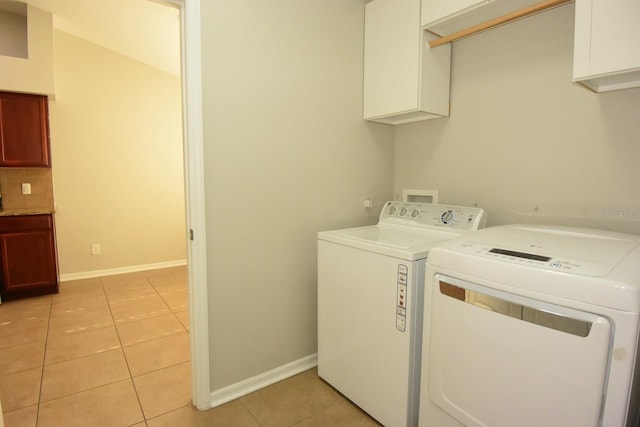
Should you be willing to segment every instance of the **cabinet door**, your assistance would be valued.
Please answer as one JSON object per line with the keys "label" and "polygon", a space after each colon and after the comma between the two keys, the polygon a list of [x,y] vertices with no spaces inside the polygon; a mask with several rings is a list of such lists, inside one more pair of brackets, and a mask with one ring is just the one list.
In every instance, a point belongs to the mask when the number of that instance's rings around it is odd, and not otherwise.
{"label": "cabinet door", "polygon": [[8,93],[0,93],[0,166],[16,166],[20,167],[41,166],[50,167],[47,99],[45,96]]}
{"label": "cabinet door", "polygon": [[421,43],[419,19],[420,0],[374,0],[365,6],[364,101],[363,115],[365,119],[401,112],[415,110],[418,106],[420,65],[420,51]]}
{"label": "cabinet door", "polygon": [[640,2],[636,0],[577,0],[575,8],[574,80],[596,79],[591,85],[588,81],[586,84],[596,90],[618,89],[640,86],[640,26],[637,21],[640,16]]}
{"label": "cabinet door", "polygon": [[[0,236],[0,259],[2,266],[2,299],[6,300],[30,296],[54,293],[58,291],[57,269],[53,229],[40,229],[46,220],[52,225],[51,216],[38,216],[40,217],[10,218],[11,222],[2,225],[3,232]],[[15,232],[7,232],[6,227],[14,223],[18,226]],[[35,226],[33,230],[27,230],[28,223],[32,219]],[[0,218],[0,222],[4,222],[4,218]]]}

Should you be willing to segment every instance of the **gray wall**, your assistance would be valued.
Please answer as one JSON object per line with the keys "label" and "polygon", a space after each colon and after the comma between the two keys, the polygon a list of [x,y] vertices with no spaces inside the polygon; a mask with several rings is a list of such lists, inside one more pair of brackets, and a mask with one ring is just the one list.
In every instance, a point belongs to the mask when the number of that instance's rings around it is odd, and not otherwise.
{"label": "gray wall", "polygon": [[572,82],[573,40],[573,3],[453,43],[450,118],[397,127],[396,131],[395,192],[400,195],[403,188],[438,188],[441,202],[463,204],[477,203],[488,211],[488,225],[510,223],[544,223],[567,224],[639,233],[640,226],[640,89],[595,94]]}
{"label": "gray wall", "polygon": [[[393,127],[362,122],[362,73],[364,0],[350,1],[237,0],[202,2],[203,50],[203,95],[207,233],[212,391],[316,353],[316,232],[323,230],[375,223],[382,203],[393,195]],[[376,201],[376,208],[365,210],[360,202],[366,196]]]}

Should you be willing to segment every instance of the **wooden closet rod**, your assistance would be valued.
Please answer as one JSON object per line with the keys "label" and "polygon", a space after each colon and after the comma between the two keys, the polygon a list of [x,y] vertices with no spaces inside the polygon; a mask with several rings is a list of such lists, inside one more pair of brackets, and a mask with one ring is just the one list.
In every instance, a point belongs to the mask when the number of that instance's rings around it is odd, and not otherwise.
{"label": "wooden closet rod", "polygon": [[529,15],[566,3],[573,0],[547,0],[540,3],[517,10],[485,22],[476,25],[429,42],[429,46],[432,48],[439,46],[479,32]]}

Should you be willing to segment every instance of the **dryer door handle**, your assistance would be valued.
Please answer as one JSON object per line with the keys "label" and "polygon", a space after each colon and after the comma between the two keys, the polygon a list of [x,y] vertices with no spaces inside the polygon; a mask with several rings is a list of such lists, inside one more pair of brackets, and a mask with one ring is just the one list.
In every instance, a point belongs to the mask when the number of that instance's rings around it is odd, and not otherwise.
{"label": "dryer door handle", "polygon": [[527,322],[559,331],[586,338],[589,334],[593,325],[592,321],[574,318],[565,313],[560,313],[558,309],[554,310],[552,306],[543,308],[536,308],[496,296],[455,285],[444,280],[439,280],[439,289],[442,294],[475,306],[481,309],[492,311],[500,315],[504,315]]}

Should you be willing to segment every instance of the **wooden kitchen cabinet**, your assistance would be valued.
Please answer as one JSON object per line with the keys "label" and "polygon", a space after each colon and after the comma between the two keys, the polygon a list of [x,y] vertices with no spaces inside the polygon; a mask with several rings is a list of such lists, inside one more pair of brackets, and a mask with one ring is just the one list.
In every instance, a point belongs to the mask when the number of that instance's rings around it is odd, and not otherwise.
{"label": "wooden kitchen cabinet", "polygon": [[636,87],[640,87],[640,26],[638,22],[640,18],[640,2],[636,0],[576,0],[575,5],[574,63],[573,76],[574,81],[581,83],[596,92],[601,92]]}
{"label": "wooden kitchen cabinet", "polygon": [[8,300],[39,295],[58,293],[58,278],[53,216],[49,214],[39,215],[15,216],[0,217],[0,257],[1,285],[0,289],[2,300]]}
{"label": "wooden kitchen cabinet", "polygon": [[50,167],[50,150],[48,116],[48,104],[47,97],[42,95],[23,94],[7,92],[0,92],[0,167]]}
{"label": "wooden kitchen cabinet", "polygon": [[440,117],[449,116],[449,93],[451,52],[449,44],[431,49],[427,42],[437,37],[420,29],[420,0],[373,0],[365,5],[364,79],[363,119],[390,124],[399,124]]}
{"label": "wooden kitchen cabinet", "polygon": [[445,36],[517,10],[540,2],[543,0],[422,0],[421,15],[421,25],[426,29],[441,36]]}

